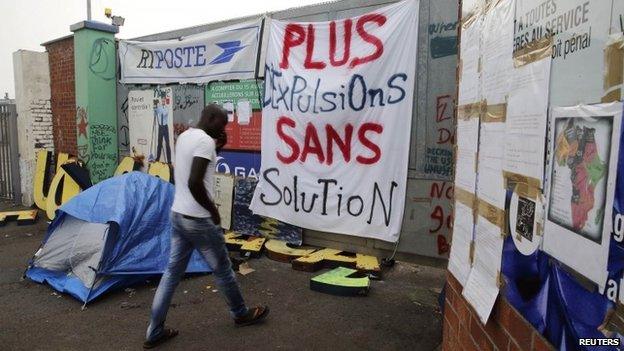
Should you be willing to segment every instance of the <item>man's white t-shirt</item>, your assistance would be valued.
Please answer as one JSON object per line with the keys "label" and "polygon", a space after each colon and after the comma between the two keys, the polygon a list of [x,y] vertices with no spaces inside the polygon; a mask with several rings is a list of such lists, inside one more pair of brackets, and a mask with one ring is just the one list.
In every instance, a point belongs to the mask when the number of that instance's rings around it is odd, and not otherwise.
{"label": "man's white t-shirt", "polygon": [[174,181],[175,179],[175,195],[171,211],[189,216],[202,218],[211,217],[210,213],[194,199],[188,186],[188,182],[194,157],[200,157],[210,160],[204,178],[204,184],[211,199],[213,198],[214,176],[217,158],[216,151],[216,144],[212,137],[211,137],[202,130],[197,128],[190,128],[178,136],[175,146]]}

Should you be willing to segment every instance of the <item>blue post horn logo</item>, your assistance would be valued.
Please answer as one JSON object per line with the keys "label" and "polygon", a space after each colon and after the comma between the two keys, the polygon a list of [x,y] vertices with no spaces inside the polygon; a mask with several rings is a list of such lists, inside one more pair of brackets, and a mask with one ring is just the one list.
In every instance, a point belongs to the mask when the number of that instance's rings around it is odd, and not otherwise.
{"label": "blue post horn logo", "polygon": [[218,64],[230,62],[233,58],[234,54],[246,47],[246,45],[241,46],[241,41],[229,41],[227,42],[216,43],[217,46],[224,50],[223,52],[213,59],[209,64]]}

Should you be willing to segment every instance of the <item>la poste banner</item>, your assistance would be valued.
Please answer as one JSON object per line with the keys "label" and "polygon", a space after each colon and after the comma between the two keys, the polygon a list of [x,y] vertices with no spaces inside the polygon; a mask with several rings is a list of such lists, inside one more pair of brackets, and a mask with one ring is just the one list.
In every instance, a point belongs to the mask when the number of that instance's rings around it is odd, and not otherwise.
{"label": "la poste banner", "polygon": [[177,39],[158,41],[136,41],[122,40],[119,44],[119,56],[121,68],[121,83],[140,83],[158,84],[175,83],[205,83],[218,80],[249,79],[254,78],[256,66],[259,38],[262,20],[247,22]]}
{"label": "la poste banner", "polygon": [[306,228],[373,238],[394,242],[398,240],[404,210],[417,49],[418,0],[408,0],[391,5],[361,16],[328,22],[299,23],[272,21],[266,61],[261,150],[262,169],[250,208],[256,213]]}

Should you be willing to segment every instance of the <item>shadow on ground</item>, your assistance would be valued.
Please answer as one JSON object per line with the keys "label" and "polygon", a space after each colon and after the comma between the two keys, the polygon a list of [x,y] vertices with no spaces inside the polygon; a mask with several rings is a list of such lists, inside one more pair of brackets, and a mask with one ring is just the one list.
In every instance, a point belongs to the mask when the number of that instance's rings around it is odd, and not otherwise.
{"label": "shadow on ground", "polygon": [[[265,324],[236,329],[229,318],[226,306],[210,275],[186,277],[181,283],[173,300],[174,307],[169,311],[168,324],[180,330],[180,335],[160,350],[276,350],[435,350],[441,344],[441,318],[437,304],[437,296],[444,282],[444,270],[403,263],[399,263],[385,273],[382,281],[372,281],[369,295],[365,297],[341,297],[322,294],[309,290],[309,278],[317,273],[293,271],[289,265],[263,258],[250,260],[250,266],[256,271],[244,276],[237,274],[248,305],[267,303],[271,308],[271,314]],[[36,225],[18,227],[13,221],[0,229],[0,345],[3,350],[140,350],[157,281],[151,282],[107,295],[89,305],[87,310],[81,312],[81,303],[67,295],[59,295],[47,286],[20,280],[28,260],[37,249],[44,235],[47,224],[41,217]]]}

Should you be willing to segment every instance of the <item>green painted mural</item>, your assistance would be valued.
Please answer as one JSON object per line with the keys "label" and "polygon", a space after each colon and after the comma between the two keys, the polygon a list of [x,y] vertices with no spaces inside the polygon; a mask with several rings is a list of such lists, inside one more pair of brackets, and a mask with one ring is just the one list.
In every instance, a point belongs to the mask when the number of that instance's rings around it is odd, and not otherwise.
{"label": "green painted mural", "polygon": [[114,35],[117,31],[116,27],[96,22],[84,21],[71,27],[74,32],[75,86],[77,111],[76,116],[78,158],[84,162],[89,171],[92,182],[96,183],[112,176],[118,163],[117,131],[116,90],[116,52]]}

